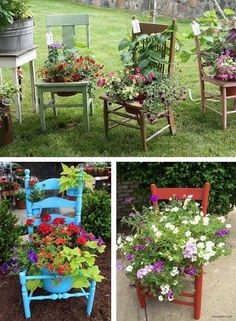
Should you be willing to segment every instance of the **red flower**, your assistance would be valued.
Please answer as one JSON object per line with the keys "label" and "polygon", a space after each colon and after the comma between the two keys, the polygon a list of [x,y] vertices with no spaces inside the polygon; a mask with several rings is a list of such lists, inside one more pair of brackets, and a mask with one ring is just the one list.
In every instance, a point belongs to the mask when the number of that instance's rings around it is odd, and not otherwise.
{"label": "red flower", "polygon": [[64,223],[65,222],[65,218],[55,218],[53,221],[53,225],[59,225]]}
{"label": "red flower", "polygon": [[32,226],[34,222],[34,219],[27,219],[25,225],[28,226]]}
{"label": "red flower", "polygon": [[88,242],[87,241],[84,237],[79,237],[79,239],[78,237],[76,241],[78,245],[84,245]]}
{"label": "red flower", "polygon": [[32,187],[36,184],[36,181],[33,180],[29,182],[29,186]]}
{"label": "red flower", "polygon": [[48,234],[52,231],[52,226],[51,228],[50,224],[46,223],[41,223],[38,228],[38,229],[43,235],[47,235]]}
{"label": "red flower", "polygon": [[68,226],[68,232],[72,234],[76,234],[79,233],[80,229],[81,228],[73,223],[70,223]]}
{"label": "red flower", "polygon": [[41,219],[42,222],[47,222],[51,220],[51,216],[48,214],[44,215],[43,215]]}
{"label": "red flower", "polygon": [[53,242],[57,245],[62,245],[66,243],[66,240],[62,238],[58,238]]}

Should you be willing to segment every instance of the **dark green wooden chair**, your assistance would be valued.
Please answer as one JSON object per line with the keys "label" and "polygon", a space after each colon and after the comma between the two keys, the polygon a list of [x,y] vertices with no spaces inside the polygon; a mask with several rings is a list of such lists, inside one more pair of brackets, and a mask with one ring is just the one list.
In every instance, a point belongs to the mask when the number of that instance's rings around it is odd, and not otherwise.
{"label": "dark green wooden chair", "polygon": [[[86,131],[89,131],[89,109],[91,115],[94,111],[93,99],[89,95],[88,86],[89,88],[89,81],[80,81],[82,82],[62,83],[53,83],[41,82],[35,83],[38,91],[39,111],[40,111],[41,128],[46,131],[45,113],[45,109],[49,108],[53,108],[54,114],[56,117],[57,113],[57,108],[83,107],[84,125]],[[52,33],[52,29],[55,27],[61,27],[62,31],[62,42],[65,48],[71,49],[76,46],[76,26],[86,26],[86,46],[90,49],[90,19],[88,14],[81,14],[79,15],[58,15],[46,16],[46,26],[48,34]],[[82,103],[68,104],[56,104],[55,94],[59,92],[60,93],[68,93],[68,97],[72,93],[76,94],[81,93],[83,97]],[[51,97],[51,101],[48,103],[44,103],[44,93],[50,93]]]}

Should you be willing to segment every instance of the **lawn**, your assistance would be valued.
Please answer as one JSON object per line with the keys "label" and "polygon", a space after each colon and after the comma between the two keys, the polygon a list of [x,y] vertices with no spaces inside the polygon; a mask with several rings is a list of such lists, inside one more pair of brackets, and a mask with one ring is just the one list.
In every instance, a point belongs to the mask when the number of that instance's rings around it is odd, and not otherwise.
{"label": "lawn", "polygon": [[[32,112],[28,70],[24,65],[24,98],[22,104],[22,114],[23,120],[22,124],[16,124],[14,108],[12,110],[15,139],[12,145],[0,149],[0,156],[159,156],[190,156],[236,156],[236,131],[236,120],[234,116],[229,117],[229,126],[227,131],[222,132],[220,117],[216,114],[209,112],[204,116],[200,111],[200,103],[188,100],[180,105],[175,114],[177,130],[176,136],[171,136],[167,130],[149,143],[149,152],[145,153],[141,151],[141,145],[138,131],[122,127],[113,129],[110,133],[110,140],[106,141],[104,137],[103,112],[102,104],[98,97],[103,92],[97,89],[95,101],[95,115],[90,118],[90,133],[84,133],[82,109],[60,109],[57,118],[54,118],[52,111],[48,110],[46,114],[47,132],[41,132],[39,115]],[[49,14],[58,14],[89,13],[91,20],[92,52],[99,63],[105,64],[105,71],[119,70],[122,66],[117,48],[119,41],[131,31],[131,18],[134,13],[115,9],[97,8],[74,2],[59,0],[31,0],[35,21],[35,43],[38,47],[38,57],[36,61],[36,70],[38,70],[47,56],[45,18]],[[192,89],[194,98],[199,98],[199,85],[196,61],[192,60],[183,65],[178,62],[176,72],[187,86]],[[190,28],[190,21],[179,21],[179,32],[187,32]],[[161,22],[170,22],[170,18],[157,18]],[[193,43],[189,40],[187,46],[191,47]],[[140,20],[148,19],[139,15]],[[10,76],[5,71],[6,79]],[[82,36],[80,42],[84,41]],[[70,99],[81,99],[79,97]]]}

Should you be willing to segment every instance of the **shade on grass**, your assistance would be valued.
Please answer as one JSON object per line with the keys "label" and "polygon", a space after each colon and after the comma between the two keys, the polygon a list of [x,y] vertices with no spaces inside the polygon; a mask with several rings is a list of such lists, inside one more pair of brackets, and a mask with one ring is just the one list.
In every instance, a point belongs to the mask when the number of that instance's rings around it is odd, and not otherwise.
{"label": "shade on grass", "polygon": [[[22,103],[23,123],[19,125],[15,121],[15,111],[12,107],[15,139],[13,144],[0,150],[0,156],[236,156],[236,117],[231,116],[228,131],[221,131],[220,116],[209,112],[205,115],[201,115],[199,102],[185,101],[175,113],[177,129],[177,136],[171,136],[167,130],[149,143],[149,152],[144,154],[141,150],[140,135],[138,131],[122,127],[113,129],[110,133],[110,139],[107,143],[104,137],[103,113],[102,104],[97,97],[103,92],[99,89],[96,94],[95,105],[95,115],[90,118],[91,129],[89,133],[84,133],[82,109],[59,109],[57,118],[54,118],[52,110],[46,112],[47,131],[43,133],[40,129],[40,122],[39,115],[32,112],[31,105],[31,98],[29,82],[28,67],[24,65],[24,99]],[[36,70],[38,70],[47,56],[45,20],[45,16],[49,14],[62,14],[89,13],[91,21],[92,51],[99,63],[104,63],[106,71],[118,70],[122,68],[117,47],[120,39],[128,34],[132,28],[130,23],[133,13],[116,9],[98,8],[68,1],[58,0],[31,0],[35,21],[35,43],[38,47],[38,57],[36,61]],[[185,84],[193,90],[194,99],[199,97],[199,85],[196,61],[192,60],[182,65],[178,63],[176,72]],[[182,33],[190,30],[190,21],[179,21],[179,31]],[[171,18],[157,18],[161,22],[169,22]],[[188,40],[187,47],[193,46],[192,40]],[[83,31],[79,43],[84,43]],[[9,72],[5,72],[5,78],[11,77]],[[81,99],[80,95],[72,98],[72,100]],[[148,19],[139,15],[140,20]],[[59,29],[55,32],[59,35]],[[150,132],[154,132],[151,127]]]}

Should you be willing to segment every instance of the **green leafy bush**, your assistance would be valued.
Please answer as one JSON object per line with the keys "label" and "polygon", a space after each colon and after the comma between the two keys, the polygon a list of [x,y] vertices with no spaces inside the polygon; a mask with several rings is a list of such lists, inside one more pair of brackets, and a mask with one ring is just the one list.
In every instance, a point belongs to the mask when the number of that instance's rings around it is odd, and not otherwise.
{"label": "green leafy bush", "polygon": [[11,211],[9,206],[9,202],[4,200],[0,204],[0,264],[7,260],[10,257],[12,248],[18,245],[20,240],[21,228],[17,223],[17,219],[15,215],[13,215]]}
{"label": "green leafy bush", "polygon": [[91,232],[97,236],[100,236],[106,239],[111,238],[111,201],[110,194],[105,191],[101,190],[96,190],[91,193],[85,193],[84,195],[82,211],[82,226],[86,231]]}
{"label": "green leafy bush", "polygon": [[205,182],[209,182],[211,186],[209,202],[209,212],[220,215],[228,213],[236,204],[236,182],[235,178],[236,172],[236,163],[210,162],[198,162],[170,163],[167,162],[163,163],[118,163],[118,175],[120,179],[129,180],[136,182],[140,182],[139,198],[142,200],[147,199],[149,194],[149,187],[151,183],[155,183],[159,187],[202,187]]}

